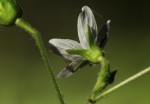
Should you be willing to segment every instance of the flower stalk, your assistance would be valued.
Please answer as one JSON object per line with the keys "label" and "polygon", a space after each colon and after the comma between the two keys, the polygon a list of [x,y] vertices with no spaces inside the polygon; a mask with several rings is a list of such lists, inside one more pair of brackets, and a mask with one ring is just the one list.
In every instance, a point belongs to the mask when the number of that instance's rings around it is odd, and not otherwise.
{"label": "flower stalk", "polygon": [[110,70],[108,61],[103,57],[100,57],[99,59],[101,63],[101,68],[98,74],[97,81],[93,89],[91,99],[93,101],[95,101],[96,98],[99,93],[106,87],[107,83],[106,78],[108,77]]}
{"label": "flower stalk", "polygon": [[36,43],[38,47],[42,57],[49,73],[52,80],[52,82],[57,93],[58,97],[60,101],[60,104],[65,104],[64,100],[59,88],[56,80],[51,67],[49,63],[49,61],[45,46],[44,45],[39,32],[35,29],[32,27],[21,18],[18,18],[15,23],[16,25],[17,26],[29,33],[30,33],[33,38],[34,38]]}

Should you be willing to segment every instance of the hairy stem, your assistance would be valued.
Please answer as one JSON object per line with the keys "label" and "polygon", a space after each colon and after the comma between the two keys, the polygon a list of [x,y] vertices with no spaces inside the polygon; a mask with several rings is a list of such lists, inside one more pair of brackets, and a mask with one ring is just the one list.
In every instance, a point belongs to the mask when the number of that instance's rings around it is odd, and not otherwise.
{"label": "hairy stem", "polygon": [[96,97],[95,101],[97,101],[109,94],[123,86],[127,84],[132,81],[133,81],[138,78],[149,72],[150,72],[150,67],[149,67],[145,69],[130,77],[116,85],[108,90],[104,92],[98,96]]}
{"label": "hairy stem", "polygon": [[95,100],[98,95],[107,85],[106,79],[109,73],[110,69],[109,68],[109,64],[107,60],[103,57],[100,57],[99,59],[101,63],[101,68],[99,73],[98,74],[97,81],[93,89],[91,97],[91,101],[95,101]]}
{"label": "hairy stem", "polygon": [[57,93],[60,103],[61,104],[65,104],[64,100],[59,88],[54,75],[51,67],[49,63],[48,55],[47,54],[46,49],[41,38],[40,34],[37,30],[32,27],[21,18],[18,18],[15,23],[16,25],[16,26],[20,27],[20,28],[25,30],[26,32],[30,33],[33,38],[34,38],[36,43],[38,47],[44,62],[46,66],[50,76],[52,80],[52,82]]}

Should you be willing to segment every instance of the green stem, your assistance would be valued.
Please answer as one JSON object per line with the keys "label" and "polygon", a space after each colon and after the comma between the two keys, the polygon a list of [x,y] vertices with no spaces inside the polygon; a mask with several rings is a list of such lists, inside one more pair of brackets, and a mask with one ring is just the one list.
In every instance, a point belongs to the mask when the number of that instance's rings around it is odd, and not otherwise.
{"label": "green stem", "polygon": [[108,94],[109,94],[123,86],[127,84],[132,81],[133,81],[138,78],[149,72],[150,72],[150,67],[149,67],[145,69],[132,76],[125,80],[116,85],[108,90],[104,92],[98,96],[97,96],[95,100],[97,101],[104,97]]}
{"label": "green stem", "polygon": [[91,99],[89,100],[94,101],[95,101],[95,100],[97,96],[107,85],[106,78],[107,78],[110,71],[109,64],[109,63],[104,57],[100,57],[99,60],[101,63],[101,68],[99,73],[98,74],[97,81],[93,89]]}
{"label": "green stem", "polygon": [[49,61],[47,53],[44,45],[39,32],[35,29],[32,27],[21,18],[18,18],[15,23],[16,25],[22,29],[23,29],[29,33],[30,33],[33,38],[34,38],[37,45],[40,51],[42,57],[49,73],[52,80],[53,84],[58,96],[59,100],[60,100],[60,104],[65,104],[64,100],[59,88],[54,75],[51,67],[49,63]]}

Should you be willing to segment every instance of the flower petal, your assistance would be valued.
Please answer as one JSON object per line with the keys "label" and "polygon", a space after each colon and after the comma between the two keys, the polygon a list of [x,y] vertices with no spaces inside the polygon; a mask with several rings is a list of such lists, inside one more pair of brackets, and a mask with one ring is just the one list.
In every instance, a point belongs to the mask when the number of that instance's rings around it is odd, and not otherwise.
{"label": "flower petal", "polygon": [[82,49],[81,45],[77,42],[72,40],[66,39],[51,39],[50,41],[49,39],[50,48],[53,52],[61,56],[62,56],[67,59],[72,60],[80,60],[84,57],[77,55],[71,55],[66,52],[67,49]]}
{"label": "flower petal", "polygon": [[94,42],[95,39],[97,34],[98,34],[97,25],[95,19],[95,18],[92,11],[88,6],[84,6],[82,9],[82,11],[79,15],[78,20],[78,35],[81,45],[84,49],[89,49],[88,37],[88,33],[87,33],[88,31],[87,28],[88,30],[87,26],[89,25],[91,32],[91,34]]}
{"label": "flower petal", "polygon": [[79,71],[77,70],[89,64],[90,62],[88,60],[84,60],[82,61],[74,61],[71,63],[60,72],[57,76],[57,77],[62,78],[71,76],[71,75],[77,71]]}
{"label": "flower petal", "polygon": [[107,42],[109,35],[110,28],[109,23],[110,25],[110,20],[107,20],[106,24],[102,27],[98,35],[96,42],[99,46],[102,50],[103,49]]}
{"label": "flower petal", "polygon": [[59,78],[63,78],[71,76],[74,72],[75,70],[75,68],[78,63],[77,61],[71,63],[61,71],[59,73],[57,76]]}

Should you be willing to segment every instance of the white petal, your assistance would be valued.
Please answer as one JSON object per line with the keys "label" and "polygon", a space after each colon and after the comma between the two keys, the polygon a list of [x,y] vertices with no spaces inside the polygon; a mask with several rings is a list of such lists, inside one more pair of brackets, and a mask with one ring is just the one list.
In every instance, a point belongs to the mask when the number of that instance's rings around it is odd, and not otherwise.
{"label": "white petal", "polygon": [[89,64],[89,61],[87,60],[83,60],[79,61],[74,61],[72,62],[61,71],[59,73],[57,76],[57,77],[62,78],[71,76],[73,74],[81,68]]}
{"label": "white petal", "polygon": [[84,6],[82,9],[82,11],[79,15],[78,20],[78,36],[82,47],[86,49],[90,48],[89,47],[88,41],[87,26],[88,24],[89,26],[90,27],[93,39],[94,40],[95,40],[97,33],[98,35],[97,25],[95,19],[95,18],[92,11],[88,6]]}
{"label": "white petal", "polygon": [[110,25],[110,20],[107,20],[107,21],[103,27],[101,29],[97,37],[96,42],[99,46],[102,50],[103,49],[108,40],[110,30],[110,26],[109,23]]}
{"label": "white petal", "polygon": [[61,56],[62,56],[67,59],[72,60],[80,60],[84,57],[77,55],[72,55],[68,54],[65,50],[70,49],[82,49],[81,45],[77,42],[72,40],[66,39],[53,39],[49,40],[50,47],[53,52]]}
{"label": "white petal", "polygon": [[57,76],[59,78],[64,78],[68,77],[72,75],[76,69],[75,67],[76,67],[79,62],[77,61],[73,62],[72,62],[61,71],[59,73]]}

